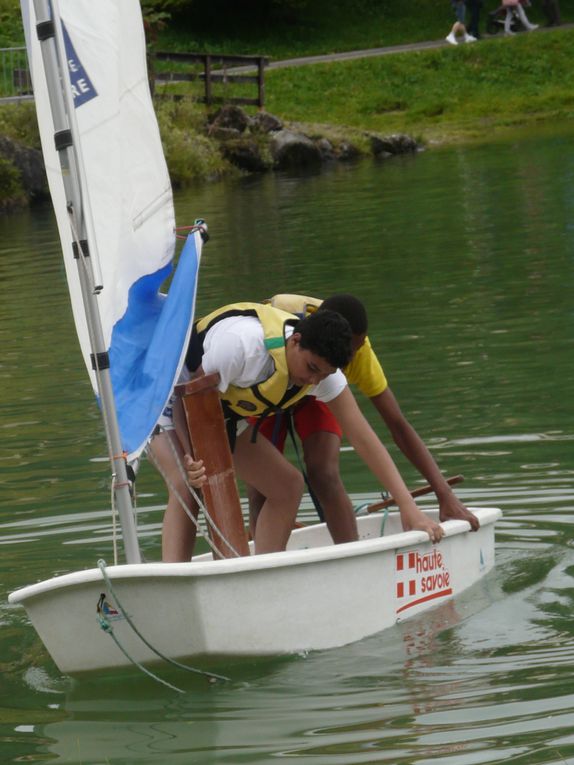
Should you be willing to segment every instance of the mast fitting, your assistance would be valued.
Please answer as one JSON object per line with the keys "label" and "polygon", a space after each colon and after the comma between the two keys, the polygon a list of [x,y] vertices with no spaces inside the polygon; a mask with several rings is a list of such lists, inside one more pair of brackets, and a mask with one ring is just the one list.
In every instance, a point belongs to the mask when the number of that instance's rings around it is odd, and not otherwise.
{"label": "mast fitting", "polygon": [[90,257],[89,246],[88,241],[84,239],[78,242],[74,241],[72,243],[72,247],[73,255],[76,260],[80,258],[80,249],[81,253],[84,257]]}
{"label": "mast fitting", "polygon": [[59,131],[54,134],[55,148],[59,152],[72,146],[73,144],[72,132],[68,129],[64,129]]}
{"label": "mast fitting", "polygon": [[91,353],[90,356],[92,365],[92,369],[95,371],[106,369],[110,367],[109,355],[107,351],[106,352],[96,353],[98,354]]}
{"label": "mast fitting", "polygon": [[38,23],[36,27],[37,35],[39,41],[41,42],[51,38],[55,36],[55,29],[53,20],[46,20]]}

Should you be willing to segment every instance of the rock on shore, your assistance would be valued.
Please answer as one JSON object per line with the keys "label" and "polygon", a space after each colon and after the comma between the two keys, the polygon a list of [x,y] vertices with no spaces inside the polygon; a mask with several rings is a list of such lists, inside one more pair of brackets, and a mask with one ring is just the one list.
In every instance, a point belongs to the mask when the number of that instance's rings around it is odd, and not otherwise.
{"label": "rock on shore", "polygon": [[[344,130],[322,125],[315,126],[284,122],[272,114],[262,111],[251,116],[238,106],[226,105],[208,118],[204,128],[205,137],[214,144],[214,150],[220,154],[223,164],[227,163],[245,173],[253,173],[318,168],[327,163],[348,161],[364,156],[383,158],[419,151],[420,147],[414,139],[404,134],[385,136],[358,130]],[[38,150],[27,147],[9,138],[0,136],[0,212],[6,212],[45,197],[48,191],[42,156]]]}
{"label": "rock on shore", "polygon": [[284,123],[278,118],[266,112],[259,112],[252,118],[238,106],[228,105],[223,107],[209,119],[208,135],[219,141],[222,153],[230,162],[242,170],[249,172],[268,170],[288,170],[318,166],[325,162],[346,161],[368,154],[378,157],[385,157],[416,152],[421,148],[414,139],[404,134],[386,136],[360,131],[353,131],[359,140],[355,142],[341,131],[322,127],[314,128],[294,123]]}
{"label": "rock on shore", "polygon": [[0,209],[13,209],[36,199],[45,197],[48,191],[46,177],[42,155],[38,150],[27,147],[7,137],[0,136],[0,158],[4,167],[4,173],[0,170]]}

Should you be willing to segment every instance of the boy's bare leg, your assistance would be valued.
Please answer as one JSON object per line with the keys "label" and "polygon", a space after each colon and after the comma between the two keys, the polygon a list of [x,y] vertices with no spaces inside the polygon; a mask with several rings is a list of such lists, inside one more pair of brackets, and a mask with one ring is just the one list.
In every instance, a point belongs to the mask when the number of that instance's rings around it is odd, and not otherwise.
{"label": "boy's bare leg", "polygon": [[183,459],[184,451],[174,430],[162,432],[153,437],[149,447],[150,460],[163,476],[167,486],[169,495],[163,522],[162,537],[162,561],[167,562],[190,561],[196,537],[196,527],[182,506],[182,501],[186,504],[187,508],[197,517],[198,508],[188,488],[186,480],[178,461],[183,465]]}
{"label": "boy's bare leg", "polygon": [[307,436],[303,443],[304,456],[308,480],[321,506],[328,528],[335,544],[358,540],[357,526],[353,506],[341,479],[339,466],[340,440],[338,435],[324,431],[318,431]]}
{"label": "boy's bare leg", "polygon": [[254,537],[256,554],[284,550],[292,530],[303,492],[303,477],[266,438],[259,436],[255,443],[251,442],[252,428],[250,427],[237,438],[234,451],[234,462],[237,476],[263,495],[265,500],[258,516]]}
{"label": "boy's bare leg", "polygon": [[249,510],[249,529],[252,539],[254,539],[256,526],[258,517],[265,500],[265,498],[259,491],[249,484],[246,484],[245,487],[248,500]]}

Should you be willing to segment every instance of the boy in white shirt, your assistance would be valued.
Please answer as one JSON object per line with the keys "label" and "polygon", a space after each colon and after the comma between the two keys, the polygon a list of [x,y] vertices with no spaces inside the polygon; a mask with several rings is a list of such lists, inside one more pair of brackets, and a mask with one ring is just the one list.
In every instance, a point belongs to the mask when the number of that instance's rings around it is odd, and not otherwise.
{"label": "boy in white shirt", "polygon": [[[226,417],[238,424],[233,452],[234,464],[237,476],[257,489],[265,498],[256,525],[254,539],[257,554],[285,549],[299,506],[304,488],[303,477],[266,438],[254,438],[253,428],[244,418],[288,407],[305,395],[313,395],[326,404],[336,417],[347,439],[380,482],[397,501],[405,530],[417,529],[426,531],[432,541],[439,542],[444,530],[417,507],[390,456],[362,414],[340,369],[350,361],[352,334],[348,322],[339,314],[325,309],[302,320],[268,305],[243,303],[222,308],[197,323],[187,357],[187,364],[193,375],[217,373],[220,377],[219,390]],[[164,523],[163,560],[189,560],[195,536],[195,526],[179,506],[171,507],[168,503]],[[178,435],[188,453],[186,460],[190,482],[199,487],[205,478],[202,465],[191,459],[185,434],[178,428]]]}

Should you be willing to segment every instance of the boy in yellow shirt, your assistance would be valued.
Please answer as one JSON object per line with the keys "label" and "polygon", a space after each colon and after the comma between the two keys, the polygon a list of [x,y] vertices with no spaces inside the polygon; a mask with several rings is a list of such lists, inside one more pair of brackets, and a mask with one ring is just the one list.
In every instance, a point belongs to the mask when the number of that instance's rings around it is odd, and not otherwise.
{"label": "boy in yellow shirt", "polygon": [[[445,479],[424,442],[402,412],[367,336],[367,314],[362,302],[351,294],[334,295],[325,301],[301,295],[279,294],[268,300],[272,306],[303,317],[322,309],[332,310],[344,316],[350,324],[353,335],[353,355],[351,361],[343,370],[349,384],[354,384],[370,399],[387,426],[396,444],[432,487],[439,502],[440,520],[461,519],[468,521],[474,531],[479,527],[478,520],[458,499]],[[291,410],[294,428],[302,441],[304,458],[308,480],[335,543],[357,540],[357,532],[354,510],[341,479],[339,469],[339,455],[342,431],[336,418],[326,405],[312,397],[306,397]],[[287,420],[277,421],[276,417],[268,417],[259,425],[259,432],[272,441],[282,452],[287,432]],[[263,498],[253,487],[248,487],[252,534]]]}

